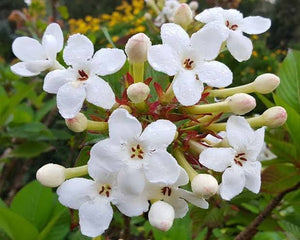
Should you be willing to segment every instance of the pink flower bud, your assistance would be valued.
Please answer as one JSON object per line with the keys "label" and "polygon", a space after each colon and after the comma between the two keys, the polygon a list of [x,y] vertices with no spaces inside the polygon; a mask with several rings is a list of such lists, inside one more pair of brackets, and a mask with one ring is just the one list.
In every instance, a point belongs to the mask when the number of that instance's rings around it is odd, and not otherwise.
{"label": "pink flower bud", "polygon": [[137,82],[139,83],[135,83],[129,86],[127,90],[127,94],[130,100],[135,103],[139,103],[142,102],[147,99],[148,96],[150,92],[150,90],[149,86],[141,82]]}
{"label": "pink flower bud", "polygon": [[62,184],[65,180],[65,168],[62,166],[57,164],[49,163],[51,164],[47,164],[42,167],[37,171],[36,176],[37,180],[43,185],[49,187],[57,187]]}
{"label": "pink flower bud", "polygon": [[257,77],[253,83],[255,89],[255,93],[256,92],[264,94],[269,93],[276,89],[278,86],[280,82],[280,78],[277,76],[273,74],[269,73],[265,73]]}
{"label": "pink flower bud", "polygon": [[140,33],[133,35],[128,41],[125,46],[125,51],[128,57],[130,63],[142,63],[146,61],[147,59],[147,54],[148,50],[151,45],[151,42],[148,36],[143,33]]}
{"label": "pink flower bud", "polygon": [[169,204],[163,201],[158,201],[153,204],[152,205],[149,211],[148,216],[149,221],[152,226],[162,231],[167,231],[172,227],[175,215],[175,212],[173,207]]}
{"label": "pink flower bud", "polygon": [[193,14],[191,10],[190,6],[185,3],[182,3],[177,9],[175,12],[174,17],[174,23],[175,23],[181,26],[185,29],[186,29],[189,24],[193,21]]}
{"label": "pink flower bud", "polygon": [[65,119],[66,124],[69,129],[75,132],[82,132],[86,130],[87,126],[87,119],[85,115],[81,113],[78,113],[74,118],[70,119]]}
{"label": "pink flower bud", "polygon": [[191,183],[191,187],[193,192],[203,197],[204,198],[208,198],[214,195],[218,190],[218,183],[216,179],[212,176],[208,174],[198,174],[198,175],[194,177]]}
{"label": "pink flower bud", "polygon": [[256,101],[255,98],[247,94],[243,93],[238,93],[229,97],[225,100],[228,104],[231,110],[234,114],[242,115],[249,112],[254,109],[256,105]]}
{"label": "pink flower bud", "polygon": [[262,115],[262,117],[264,121],[264,125],[270,127],[278,127],[282,125],[286,122],[287,117],[287,113],[285,109],[284,108],[279,106],[275,106],[266,110]]}

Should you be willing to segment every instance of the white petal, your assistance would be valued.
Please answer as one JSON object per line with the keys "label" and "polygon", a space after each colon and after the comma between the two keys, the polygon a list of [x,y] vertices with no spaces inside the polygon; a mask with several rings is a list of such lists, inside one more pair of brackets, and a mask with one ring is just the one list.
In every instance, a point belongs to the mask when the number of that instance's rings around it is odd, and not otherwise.
{"label": "white petal", "polygon": [[264,135],[265,129],[263,128],[259,128],[261,129],[257,129],[254,133],[254,138],[253,138],[251,143],[248,145],[247,150],[247,160],[254,161],[256,161],[264,146]]}
{"label": "white petal", "polygon": [[255,193],[258,193],[260,189],[261,183],[261,163],[257,161],[255,162],[251,162],[247,161],[249,162],[244,163],[243,168],[245,176],[245,187],[251,191]]}
{"label": "white petal", "polygon": [[203,83],[199,80],[196,79],[196,74],[192,71],[182,71],[177,75],[175,76],[173,80],[174,82],[173,87],[174,93],[177,99],[182,105],[186,106],[190,106],[195,104],[200,100],[204,87],[203,88]]}
{"label": "white petal", "polygon": [[56,60],[57,50],[57,43],[55,37],[51,35],[44,35],[43,40],[43,47],[49,60]]}
{"label": "white petal", "polygon": [[253,46],[251,40],[243,35],[241,32],[237,31],[231,31],[229,37],[227,41],[227,48],[234,58],[240,62],[247,60],[251,57]]}
{"label": "white petal", "polygon": [[185,50],[189,47],[190,43],[190,39],[189,36],[185,30],[179,25],[172,23],[167,23],[162,25],[161,30],[161,35],[162,41],[164,45],[166,44],[170,46],[180,55],[185,52]]}
{"label": "white petal", "polygon": [[86,89],[87,101],[97,106],[101,107],[105,109],[110,109],[115,103],[115,96],[113,91],[109,84],[101,78],[95,75],[96,76],[91,76],[86,82]]}
{"label": "white petal", "polygon": [[26,64],[26,62],[20,62],[18,63],[17,63],[12,66],[11,67],[11,71],[16,74],[21,76],[28,77],[35,76],[41,73],[39,71],[37,72],[33,72],[27,69]]}
{"label": "white petal", "polygon": [[112,172],[116,172],[120,170],[120,169],[123,165],[123,160],[126,160],[126,156],[124,151],[122,151],[121,146],[120,144],[117,144],[110,139],[106,139],[100,141],[91,148],[90,157],[88,164],[89,172],[89,173],[94,179],[98,179],[97,174],[98,169],[104,169],[107,171]]}
{"label": "white petal", "polygon": [[58,199],[63,205],[73,209],[78,209],[81,205],[97,195],[97,189],[94,181],[82,178],[73,178],[71,179],[66,181],[57,189]]}
{"label": "white petal", "polygon": [[113,210],[110,204],[110,202],[105,199],[98,197],[91,201],[89,201],[83,204],[79,209],[79,221],[80,227],[82,234],[91,237],[96,237],[100,235],[108,228],[113,216]]}
{"label": "white petal", "polygon": [[19,58],[20,60],[25,61],[45,60],[46,59],[46,55],[42,46],[38,41],[32,38],[26,37],[19,37],[14,40],[14,41],[12,45],[12,50],[15,56]]}
{"label": "white petal", "polygon": [[56,52],[60,52],[62,50],[64,41],[63,37],[63,33],[60,27],[57,23],[53,23],[49,24],[44,33],[42,41],[44,45],[44,38],[46,35],[50,35],[54,37],[56,41]]}
{"label": "white petal", "polygon": [[248,148],[249,144],[253,142],[254,136],[255,138],[254,132],[247,121],[243,117],[237,116],[230,116],[227,122],[226,130],[227,138],[229,143],[237,152],[244,151]]}
{"label": "white petal", "polygon": [[233,165],[233,166],[225,170],[225,171],[222,176],[222,182],[220,186],[220,194],[223,199],[228,200],[232,199],[234,197],[240,193],[241,193],[245,185],[245,176],[242,167],[235,165]]}
{"label": "white petal", "polygon": [[92,71],[97,74],[101,76],[103,76],[114,73],[120,70],[124,64],[126,60],[126,56],[123,50],[117,49],[101,48],[103,49],[98,50],[93,57],[91,62],[92,66]]}
{"label": "white petal", "polygon": [[185,170],[181,167],[179,165],[180,170],[180,174],[177,180],[174,184],[174,186],[178,187],[179,186],[183,186],[189,183],[189,179],[188,175]]}
{"label": "white petal", "polygon": [[154,122],[153,122],[146,127],[143,132],[140,139],[144,142],[148,149],[166,149],[166,148],[174,139],[176,131],[176,127],[173,123],[168,120],[158,120]]}
{"label": "white petal", "polygon": [[94,52],[94,47],[91,41],[85,36],[81,34],[75,34],[70,36],[67,42],[67,44],[63,52],[63,57],[66,64],[71,65],[75,65],[81,62],[91,59]]}
{"label": "white petal", "polygon": [[29,61],[25,62],[25,65],[28,70],[32,72],[41,72],[46,70],[50,68],[51,68],[54,63],[55,62],[53,62],[46,60],[38,60],[34,61]]}
{"label": "white petal", "polygon": [[145,184],[145,177],[142,169],[137,169],[133,167],[128,166],[121,169],[118,175],[118,185],[123,193],[127,195],[139,195],[144,190]]}
{"label": "white petal", "polygon": [[159,45],[151,46],[148,51],[148,60],[151,67],[157,71],[159,71],[168,74],[169,76],[173,76],[174,75],[178,72],[181,67],[181,65],[179,57],[173,48],[168,45],[163,44],[165,45]]}
{"label": "white petal", "polygon": [[197,196],[193,193],[183,189],[178,189],[177,191],[180,197],[186,200],[196,206],[204,209],[208,209],[209,205],[208,202],[199,196]]}
{"label": "white petal", "polygon": [[194,70],[198,73],[199,80],[205,83],[209,86],[221,88],[219,87],[225,87],[231,84],[232,83],[233,75],[230,69],[224,64],[217,61],[212,61],[208,62],[204,62],[201,64],[197,65],[197,69]]}
{"label": "white petal", "polygon": [[170,206],[171,204],[175,211],[175,218],[183,218],[186,214],[188,211],[189,210],[188,205],[186,201],[182,199],[177,198],[172,201],[169,201],[170,204]]}
{"label": "white petal", "polygon": [[259,34],[263,33],[269,29],[271,25],[271,21],[270,19],[258,16],[249,16],[251,17],[247,17],[242,20],[241,30],[246,33],[249,34]]}
{"label": "white petal", "polygon": [[192,35],[191,40],[192,47],[194,50],[202,59],[209,60],[215,59],[218,55],[219,54],[222,43],[228,38],[228,34],[229,34],[228,28],[225,27],[223,22],[221,23],[217,22],[213,22],[206,25],[198,31]]}
{"label": "white petal", "polygon": [[231,148],[209,148],[205,150],[200,154],[199,158],[199,162],[206,167],[213,170],[218,172],[222,172],[227,168],[233,164],[234,162],[235,151]]}
{"label": "white petal", "polygon": [[145,175],[149,182],[153,183],[172,184],[176,182],[178,178],[180,173],[180,169],[179,166],[173,156],[166,151],[161,150],[157,150],[147,155],[144,158],[144,165]]}
{"label": "white petal", "polygon": [[75,82],[69,82],[60,87],[57,93],[57,106],[61,115],[66,119],[70,118],[74,118],[76,115],[81,109],[86,96],[86,93],[84,88],[82,84],[78,85],[73,83]]}
{"label": "white petal", "polygon": [[128,113],[129,112],[124,109],[116,109],[111,115],[108,121],[109,129],[109,134],[111,138],[115,141],[121,141],[123,142],[128,140],[132,140],[139,137],[142,131],[142,127],[140,122],[134,117]]}
{"label": "white petal", "polygon": [[120,196],[114,204],[122,213],[129,217],[138,216],[142,214],[143,212],[147,212],[149,208],[149,204],[148,200],[144,195],[136,196],[132,197],[134,196],[122,195],[124,196]]}
{"label": "white petal", "polygon": [[66,83],[75,79],[76,79],[76,76],[73,71],[65,70],[56,70],[49,72],[45,77],[43,87],[44,91],[47,91],[45,92],[56,94],[61,86],[62,86]]}
{"label": "white petal", "polygon": [[224,10],[220,7],[213,7],[215,8],[206,9],[199,14],[195,17],[196,20],[201,22],[204,23],[208,23],[217,20],[221,20],[223,19],[223,15],[222,14]]}

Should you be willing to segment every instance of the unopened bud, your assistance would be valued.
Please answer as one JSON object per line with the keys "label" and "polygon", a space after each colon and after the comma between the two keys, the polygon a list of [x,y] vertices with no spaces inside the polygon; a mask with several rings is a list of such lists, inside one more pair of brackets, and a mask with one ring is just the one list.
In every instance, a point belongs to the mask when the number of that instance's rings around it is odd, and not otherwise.
{"label": "unopened bud", "polygon": [[185,29],[188,27],[193,20],[193,14],[191,9],[190,6],[185,3],[182,3],[177,9],[175,12],[174,17],[174,23],[175,23],[181,26]]}
{"label": "unopened bud", "polygon": [[36,176],[37,180],[43,185],[49,187],[57,187],[61,185],[65,180],[65,169],[63,166],[56,164],[49,163],[51,164],[47,164],[42,167],[37,171]]}
{"label": "unopened bud", "polygon": [[280,78],[277,76],[273,74],[269,73],[265,73],[257,77],[253,83],[253,85],[256,93],[257,92],[263,94],[269,93],[276,89],[278,86],[280,82]]}
{"label": "unopened bud", "polygon": [[198,195],[202,196],[204,198],[208,198],[214,195],[218,190],[218,183],[217,181],[212,175],[208,174],[199,174],[193,178],[191,182],[191,187],[193,192]]}
{"label": "unopened bud", "polygon": [[283,125],[286,121],[287,117],[287,113],[285,109],[284,108],[279,106],[275,106],[266,110],[262,115],[261,117],[263,118],[264,124],[265,126],[272,127],[278,127]]}
{"label": "unopened bud", "polygon": [[148,36],[143,33],[139,33],[137,34],[136,34],[129,39],[125,46],[125,51],[128,57],[130,63],[142,63],[146,61],[147,59],[147,52],[151,45],[151,42]]}
{"label": "unopened bud", "polygon": [[234,114],[242,115],[249,112],[254,109],[256,105],[256,101],[255,98],[250,95],[243,93],[238,93],[231,96],[229,97],[225,100],[228,104],[231,110]]}
{"label": "unopened bud", "polygon": [[163,201],[158,201],[153,204],[152,205],[149,211],[148,215],[149,223],[154,227],[162,231],[167,231],[172,227],[175,215],[175,212],[173,207],[169,204]]}
{"label": "unopened bud", "polygon": [[189,4],[190,7],[192,11],[196,11],[198,9],[199,5],[197,1],[191,1]]}
{"label": "unopened bud", "polygon": [[127,90],[127,94],[130,100],[134,103],[138,103],[142,102],[147,99],[148,96],[150,92],[150,90],[149,86],[141,82],[137,82],[139,83],[135,83],[129,86]]}
{"label": "unopened bud", "polygon": [[144,18],[147,20],[152,20],[152,15],[151,14],[147,12],[147,13],[144,14]]}
{"label": "unopened bud", "polygon": [[85,115],[81,113],[79,113],[73,118],[69,119],[65,119],[66,124],[69,129],[75,132],[82,132],[86,130],[87,128],[87,121],[88,121]]}

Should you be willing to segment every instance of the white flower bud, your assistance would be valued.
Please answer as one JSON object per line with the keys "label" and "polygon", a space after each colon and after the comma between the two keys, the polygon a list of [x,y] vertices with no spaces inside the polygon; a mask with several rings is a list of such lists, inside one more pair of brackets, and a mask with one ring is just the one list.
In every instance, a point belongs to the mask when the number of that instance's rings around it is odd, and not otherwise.
{"label": "white flower bud", "polygon": [[144,14],[144,18],[147,20],[152,20],[152,15],[151,14],[147,12],[147,13]]}
{"label": "white flower bud", "polygon": [[238,93],[229,97],[225,100],[228,104],[231,110],[234,114],[242,115],[249,112],[254,109],[256,105],[256,101],[255,98],[247,94],[243,93]]}
{"label": "white flower bud", "polygon": [[189,4],[190,7],[192,11],[196,11],[198,9],[199,5],[197,1],[191,1]]}
{"label": "white flower bud", "polygon": [[214,195],[218,190],[218,183],[217,181],[212,175],[208,174],[197,174],[199,175],[195,176],[191,182],[191,187],[193,192],[198,195],[202,196],[204,198],[208,198]]}
{"label": "white flower bud", "polygon": [[147,61],[147,52],[151,45],[151,42],[148,36],[143,33],[139,33],[134,35],[133,35],[128,41],[125,46],[125,51],[128,57],[130,63],[142,63],[146,61]]}
{"label": "white flower bud", "polygon": [[287,117],[287,113],[285,109],[284,108],[279,106],[275,106],[266,110],[262,115],[261,117],[263,118],[264,124],[265,126],[272,127],[278,127],[282,125],[286,122]]}
{"label": "white flower bud", "polygon": [[185,3],[182,3],[177,9],[175,12],[174,17],[174,23],[175,23],[181,26],[185,29],[186,29],[189,24],[193,21],[193,14],[191,9],[190,6]]}
{"label": "white flower bud", "polygon": [[70,119],[65,119],[66,124],[69,129],[75,132],[82,132],[86,130],[87,128],[87,119],[85,115],[81,113],[78,113],[74,118]]}
{"label": "white flower bud", "polygon": [[148,96],[150,92],[150,90],[149,86],[141,82],[137,82],[139,83],[135,83],[129,86],[127,90],[127,94],[130,100],[134,103],[138,103],[142,102],[147,99]]}
{"label": "white flower bud", "polygon": [[37,180],[43,185],[49,187],[57,187],[62,184],[65,180],[65,168],[62,166],[57,164],[49,163],[51,164],[47,164],[42,167],[37,171],[36,176]]}
{"label": "white flower bud", "polygon": [[172,227],[175,215],[175,212],[173,207],[169,204],[163,201],[158,201],[153,204],[152,205],[149,211],[148,215],[149,223],[154,227],[162,231],[167,231]]}
{"label": "white flower bud", "polygon": [[276,89],[278,86],[280,82],[280,78],[277,76],[273,74],[269,73],[265,73],[257,77],[253,83],[253,84],[255,91],[256,92],[264,94],[269,93]]}

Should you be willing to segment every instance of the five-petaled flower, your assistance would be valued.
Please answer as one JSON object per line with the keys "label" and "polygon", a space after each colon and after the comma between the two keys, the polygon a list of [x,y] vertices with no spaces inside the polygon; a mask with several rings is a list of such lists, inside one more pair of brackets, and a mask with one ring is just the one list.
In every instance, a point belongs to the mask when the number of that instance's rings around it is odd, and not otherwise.
{"label": "five-petaled flower", "polygon": [[109,138],[99,142],[92,147],[90,159],[88,163],[89,172],[96,171],[103,169],[109,172],[118,174],[118,185],[124,193],[133,195],[141,193],[144,189],[147,180],[151,183],[172,184],[176,182],[180,173],[180,168],[173,156],[167,152],[166,148],[174,139],[176,131],[176,126],[168,120],[158,120],[148,125],[142,133],[142,125],[136,118],[132,116],[124,109],[118,109],[113,112],[108,121],[109,129]]}
{"label": "five-petaled flower", "polygon": [[223,199],[228,200],[241,193],[244,187],[255,193],[258,193],[260,188],[261,182],[260,176],[261,172],[261,164],[257,159],[263,147],[264,141],[264,128],[261,128],[255,131],[251,129],[250,125],[248,123],[243,117],[236,116],[232,116],[227,120],[226,134],[228,142],[232,148],[210,148],[206,149],[200,154],[199,161],[201,164],[208,168],[218,172],[224,172],[222,176],[222,182],[220,186],[220,194]]}
{"label": "five-petaled flower", "polygon": [[225,87],[232,83],[232,73],[226,65],[217,61],[212,61],[219,53],[221,45],[227,36],[222,29],[217,26],[213,25],[203,27],[201,30],[195,33],[190,37],[180,26],[173,23],[167,23],[162,26],[161,31],[162,45],[156,45],[149,48],[148,55],[148,60],[150,64],[155,70],[163,72],[171,76],[175,76],[173,80],[173,87],[174,93],[178,101],[183,105],[188,106],[196,104],[200,99],[204,88],[203,86],[203,82],[212,87]]}
{"label": "five-petaled flower", "polygon": [[207,9],[202,12],[195,17],[196,20],[207,24],[205,25],[216,24],[223,28],[227,30],[227,34],[228,36],[226,40],[228,49],[235,59],[241,62],[249,59],[252,53],[253,46],[251,40],[243,35],[243,32],[247,34],[259,34],[263,33],[269,29],[271,25],[270,19],[257,16],[251,16],[243,18],[243,14],[235,9],[230,9],[226,10],[219,7],[214,7],[216,8]]}
{"label": "five-petaled flower", "polygon": [[17,63],[10,67],[13,72],[18,75],[28,77],[35,76],[48,69],[58,69],[63,68],[56,60],[57,53],[61,51],[63,47],[63,35],[62,31],[60,27],[57,23],[51,23],[46,29],[42,39],[42,44],[35,39],[27,37],[19,37],[15,39],[12,45],[12,50],[16,57],[18,57],[22,62]]}
{"label": "five-petaled flower", "polygon": [[75,34],[70,37],[63,52],[63,56],[65,63],[71,66],[67,69],[53,71],[47,74],[45,78],[43,87],[46,92],[57,94],[57,104],[60,114],[65,118],[73,118],[80,110],[85,99],[89,102],[95,105],[109,110],[115,103],[115,96],[109,84],[97,75],[103,76],[117,72],[124,64],[126,60],[126,57],[122,49],[100,49],[94,55],[94,47],[91,41],[83,35],[79,34]]}

